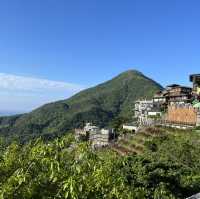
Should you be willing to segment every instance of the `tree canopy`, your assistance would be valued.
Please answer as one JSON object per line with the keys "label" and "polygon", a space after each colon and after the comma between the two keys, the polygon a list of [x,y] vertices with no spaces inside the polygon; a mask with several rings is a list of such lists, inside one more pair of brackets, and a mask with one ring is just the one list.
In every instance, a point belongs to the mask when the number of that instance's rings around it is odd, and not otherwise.
{"label": "tree canopy", "polygon": [[76,143],[72,134],[63,137],[49,142],[45,142],[41,139],[37,139],[36,141],[32,141],[24,145],[14,142],[7,146],[1,139],[0,146],[0,198],[4,199],[49,198],[67,198],[71,199],[102,198],[141,199],[145,198],[152,199],[173,199],[178,198],[182,199],[197,193],[200,189],[200,134],[193,132],[173,132],[165,136],[159,137],[145,143],[146,148],[143,154],[138,155],[120,156],[108,148],[96,151],[92,150],[89,143],[85,142],[81,143]]}

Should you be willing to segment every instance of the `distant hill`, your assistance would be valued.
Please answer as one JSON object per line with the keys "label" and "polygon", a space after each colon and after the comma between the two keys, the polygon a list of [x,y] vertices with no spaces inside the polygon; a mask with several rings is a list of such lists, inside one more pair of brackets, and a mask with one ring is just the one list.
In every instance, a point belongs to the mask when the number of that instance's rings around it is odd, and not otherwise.
{"label": "distant hill", "polygon": [[134,70],[130,70],[123,73],[109,81],[92,88],[83,91],[66,100],[59,101],[54,103],[47,104],[37,109],[30,113],[16,116],[0,118],[0,135],[3,135],[7,137],[16,137],[23,141],[40,136],[42,136],[48,139],[49,138],[61,135],[74,128],[82,126],[84,122],[91,121],[100,126],[106,126],[115,118],[119,116],[125,117],[128,119],[132,118],[134,103],[137,99],[146,98],[151,98],[155,92],[162,89],[162,86],[139,72]]}

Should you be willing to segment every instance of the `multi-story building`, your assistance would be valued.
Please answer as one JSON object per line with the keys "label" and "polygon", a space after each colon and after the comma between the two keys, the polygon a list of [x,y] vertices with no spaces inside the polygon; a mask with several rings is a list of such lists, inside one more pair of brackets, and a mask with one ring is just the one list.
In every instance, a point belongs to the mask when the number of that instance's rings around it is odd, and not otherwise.
{"label": "multi-story building", "polygon": [[190,75],[190,80],[193,84],[193,90],[194,96],[195,94],[198,98],[200,95],[200,74],[192,74],[194,75]]}
{"label": "multi-story building", "polygon": [[135,104],[135,118],[137,118],[139,126],[146,125],[148,126],[151,125],[158,116],[160,117],[162,113],[159,107],[157,107],[157,104],[152,100],[144,100],[140,101],[137,101]]}
{"label": "multi-story building", "polygon": [[107,146],[109,145],[109,143],[113,137],[114,132],[113,131],[112,129],[100,129],[99,127],[95,126],[90,123],[86,123],[85,127],[82,129],[75,129],[75,136],[77,140],[81,140],[90,141],[92,145],[92,147],[97,148]]}
{"label": "multi-story building", "polygon": [[153,98],[153,103],[156,104],[160,104],[161,105],[166,103],[167,101],[165,100],[167,100],[163,93],[163,91],[160,91],[156,93]]}
{"label": "multi-story building", "polygon": [[75,129],[75,136],[76,140],[87,141],[89,138],[91,132],[99,132],[100,129],[96,126],[95,126],[90,123],[86,123],[85,127],[82,129]]}
{"label": "multi-story building", "polygon": [[134,112],[135,110],[135,116],[136,118],[140,117],[144,117],[148,115],[148,113],[153,107],[153,100],[143,100],[139,101],[136,101],[135,103],[135,107]]}
{"label": "multi-story building", "polygon": [[189,87],[183,86],[176,84],[168,85],[164,90],[159,92],[155,94],[152,101],[137,101],[135,104],[135,116],[138,120],[140,125],[153,124],[151,119],[160,114],[160,121],[164,121],[168,123],[181,125],[196,126],[200,126],[200,73],[195,75],[191,75],[189,80],[193,82],[193,89]]}
{"label": "multi-story building", "polygon": [[153,100],[154,104],[158,104],[159,105],[164,107],[162,108],[167,108],[168,105],[173,105],[174,103],[178,104],[177,103],[181,104],[191,102],[192,98],[192,88],[178,85],[177,84],[173,84],[168,86],[162,91],[161,91],[154,96]]}
{"label": "multi-story building", "polygon": [[95,131],[90,133],[89,140],[92,144],[92,146],[97,148],[100,147],[108,146],[111,139],[112,130],[108,129],[102,129],[98,131],[99,132]]}
{"label": "multi-story building", "polygon": [[84,130],[84,131],[89,133],[90,132],[98,132],[100,130],[99,127],[96,126],[91,124],[92,123],[86,123],[86,124],[83,130]]}

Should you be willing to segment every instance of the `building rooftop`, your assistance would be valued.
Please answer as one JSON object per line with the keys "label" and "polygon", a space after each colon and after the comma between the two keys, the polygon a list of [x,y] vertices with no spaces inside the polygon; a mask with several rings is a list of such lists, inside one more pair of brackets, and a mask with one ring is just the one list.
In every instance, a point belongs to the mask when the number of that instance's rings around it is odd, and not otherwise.
{"label": "building rooftop", "polygon": [[153,100],[138,100],[134,103],[144,103],[149,104],[153,103]]}
{"label": "building rooftop", "polygon": [[171,88],[180,87],[180,85],[176,84],[171,84],[166,86],[167,88]]}
{"label": "building rooftop", "polygon": [[190,77],[190,81],[193,82],[194,77],[197,78],[195,77],[200,78],[200,74],[191,74]]}
{"label": "building rooftop", "polygon": [[173,85],[169,85],[165,88],[171,88],[169,89],[174,88],[180,88],[193,89],[190,87],[176,84],[171,84]]}

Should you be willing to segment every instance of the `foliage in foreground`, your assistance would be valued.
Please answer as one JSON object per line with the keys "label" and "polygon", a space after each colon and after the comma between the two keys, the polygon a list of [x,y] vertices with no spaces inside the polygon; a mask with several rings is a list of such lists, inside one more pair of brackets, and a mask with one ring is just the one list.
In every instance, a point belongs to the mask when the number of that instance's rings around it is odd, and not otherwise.
{"label": "foliage in foreground", "polygon": [[200,188],[200,136],[196,133],[182,133],[160,137],[146,143],[146,152],[142,155],[122,157],[114,153],[110,150],[96,151],[92,151],[87,143],[75,144],[72,134],[45,144],[41,139],[23,146],[13,143],[6,148],[1,141],[0,150],[0,198],[4,199],[25,198],[67,198],[72,199],[81,198],[109,198],[133,199],[136,198],[161,199],[185,198],[199,192]]}

